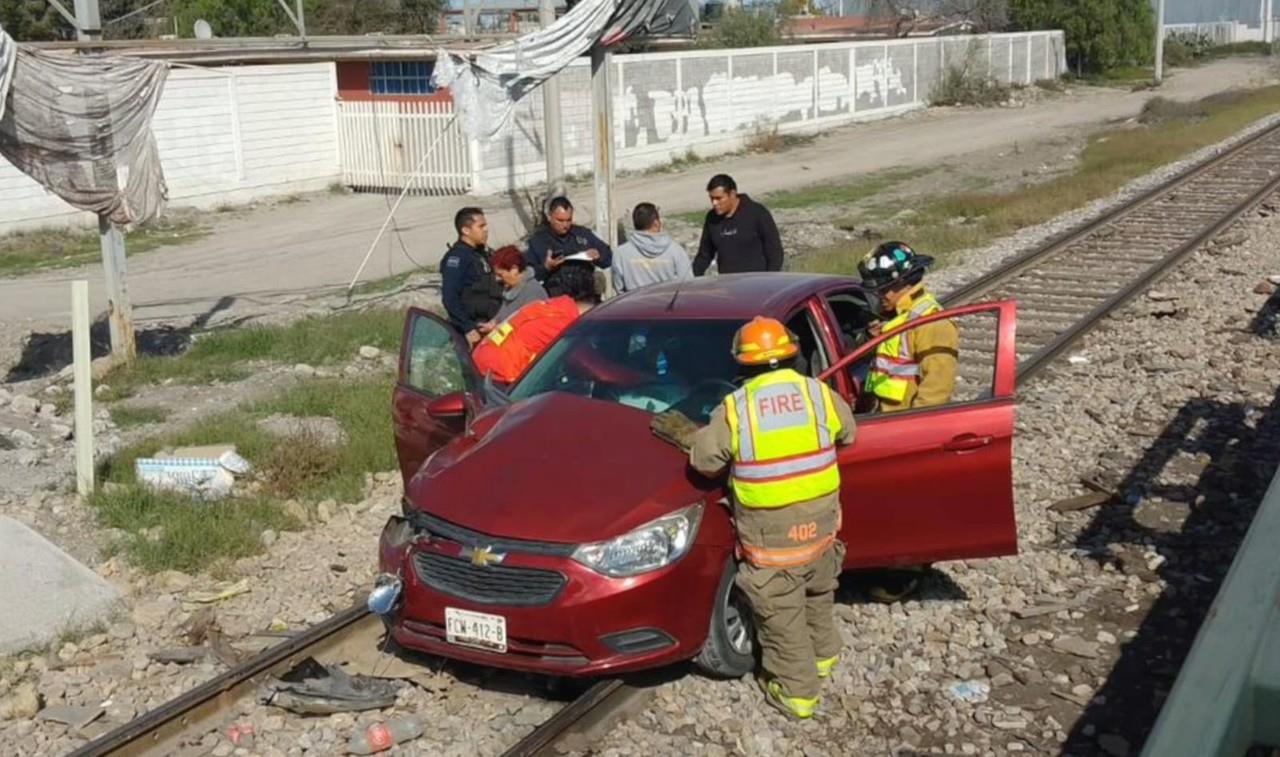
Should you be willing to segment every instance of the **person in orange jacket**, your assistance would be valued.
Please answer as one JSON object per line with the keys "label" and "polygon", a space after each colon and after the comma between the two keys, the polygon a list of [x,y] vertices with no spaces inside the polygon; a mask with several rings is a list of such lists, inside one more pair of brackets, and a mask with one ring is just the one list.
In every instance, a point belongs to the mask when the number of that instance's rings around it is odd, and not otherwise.
{"label": "person in orange jacket", "polygon": [[490,375],[494,381],[506,384],[514,382],[537,357],[561,335],[577,318],[600,302],[592,269],[581,266],[561,269],[560,275],[548,289],[549,299],[527,303],[506,320],[498,324],[481,341],[471,354],[480,376]]}

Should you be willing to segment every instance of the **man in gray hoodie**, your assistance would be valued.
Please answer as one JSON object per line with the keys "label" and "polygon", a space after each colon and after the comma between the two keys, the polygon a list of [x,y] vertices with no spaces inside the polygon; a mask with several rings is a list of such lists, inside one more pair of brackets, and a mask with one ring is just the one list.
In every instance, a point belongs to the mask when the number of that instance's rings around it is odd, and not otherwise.
{"label": "man in gray hoodie", "polygon": [[689,254],[665,232],[656,205],[647,202],[638,204],[633,211],[632,217],[635,230],[624,244],[615,250],[612,269],[613,288],[620,294],[645,286],[669,281],[694,279]]}

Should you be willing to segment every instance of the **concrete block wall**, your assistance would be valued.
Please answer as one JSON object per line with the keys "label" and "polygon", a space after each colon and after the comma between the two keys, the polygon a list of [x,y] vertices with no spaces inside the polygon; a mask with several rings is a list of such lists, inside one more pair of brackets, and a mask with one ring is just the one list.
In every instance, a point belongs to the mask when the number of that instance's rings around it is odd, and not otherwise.
{"label": "concrete block wall", "polygon": [[[815,132],[846,122],[886,117],[924,106],[946,67],[968,64],[1004,83],[1029,85],[1037,80],[1057,78],[1066,72],[1064,39],[1061,31],[966,36],[731,50],[712,50],[615,56],[612,74],[617,170],[642,170],[692,151],[706,155],[740,149],[757,131],[777,129],[779,133]],[[504,137],[473,148],[473,192],[504,192],[537,184],[545,178],[541,96],[535,93],[519,105],[513,131]],[[570,173],[591,171],[592,149],[589,64],[584,58],[560,73],[566,168]]]}
{"label": "concrete block wall", "polygon": [[[152,125],[170,192],[170,205],[205,207],[247,201],[266,196],[322,189],[341,178],[335,107],[336,81],[333,63],[171,70]],[[0,160],[0,232],[44,226],[97,224],[93,215],[73,208],[4,161]]]}

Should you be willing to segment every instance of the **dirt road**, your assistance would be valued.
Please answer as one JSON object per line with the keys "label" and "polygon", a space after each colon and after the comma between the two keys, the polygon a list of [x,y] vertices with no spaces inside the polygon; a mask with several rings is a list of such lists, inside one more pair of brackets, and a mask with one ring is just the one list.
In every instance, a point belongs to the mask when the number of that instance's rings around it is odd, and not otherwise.
{"label": "dirt road", "polygon": [[[323,195],[296,203],[211,220],[215,233],[193,244],[131,259],[128,283],[138,320],[143,323],[197,318],[203,324],[297,307],[299,300],[345,287],[386,215],[391,197]],[[691,210],[705,206],[704,183],[709,174],[723,170],[734,175],[743,191],[759,194],[844,178],[892,167],[930,165],[973,152],[1018,144],[1024,151],[1040,141],[1078,135],[1137,113],[1152,93],[1088,87],[1027,107],[989,110],[936,109],[896,119],[843,127],[802,146],[773,154],[728,157],[681,172],[629,177],[618,182],[620,212],[642,200],[656,200],[668,213]],[[479,204],[489,212],[493,242],[500,244],[520,236],[524,228],[509,197],[453,198],[407,198],[397,215],[398,234],[389,234],[375,252],[363,278],[374,279],[412,269],[416,263],[433,269],[453,235],[452,213],[463,204]],[[64,326],[69,316],[68,279],[87,278],[91,283],[95,308],[105,307],[100,267],[94,267],[18,279],[0,280],[0,321],[11,335],[38,326]],[[1173,72],[1160,92],[1167,97],[1190,100],[1235,87],[1254,86],[1276,80],[1275,70],[1266,59],[1235,59]],[[591,219],[591,188],[579,185],[571,193],[580,206],[580,218]]]}

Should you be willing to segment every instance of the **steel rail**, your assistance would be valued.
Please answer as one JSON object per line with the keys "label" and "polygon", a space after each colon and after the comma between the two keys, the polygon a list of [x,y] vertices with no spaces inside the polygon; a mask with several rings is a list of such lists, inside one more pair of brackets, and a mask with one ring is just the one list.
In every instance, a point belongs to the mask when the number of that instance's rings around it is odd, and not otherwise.
{"label": "steel rail", "polygon": [[1090,219],[1086,220],[1043,245],[1018,255],[940,298],[945,305],[968,304],[1000,284],[1070,246],[1083,240],[1116,221],[1167,195],[1173,190],[1219,166],[1251,147],[1277,134],[1280,130],[1279,123],[1240,140],[1216,154],[1205,159],[1182,172]]}
{"label": "steel rail", "polygon": [[1189,255],[1219,234],[1241,216],[1280,188],[1280,175],[1241,201],[1226,215],[1174,250],[1162,260],[1137,277],[1107,300],[1094,307],[1085,316],[1019,364],[1017,370],[1017,382],[1022,383],[1031,378],[1051,363],[1071,344],[1101,323],[1106,316],[1123,306],[1134,297],[1169,273]]}
{"label": "steel rail", "polygon": [[362,602],[319,623],[231,669],[92,741],[71,753],[70,757],[102,757],[108,755],[177,754],[174,742],[183,734],[221,715],[245,694],[262,676],[282,673],[297,664],[304,656],[313,654],[339,641],[363,621],[382,622],[369,613]]}

